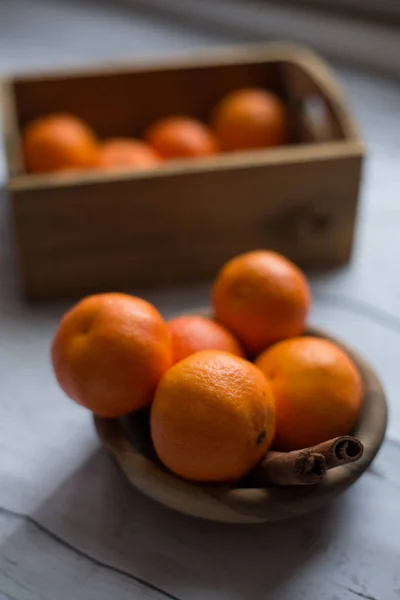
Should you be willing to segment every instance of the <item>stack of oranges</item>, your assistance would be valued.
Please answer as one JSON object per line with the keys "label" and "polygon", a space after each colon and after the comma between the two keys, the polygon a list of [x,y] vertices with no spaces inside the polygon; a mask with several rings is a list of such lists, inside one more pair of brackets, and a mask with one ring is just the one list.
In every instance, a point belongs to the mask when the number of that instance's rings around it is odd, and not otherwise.
{"label": "stack of oranges", "polygon": [[154,447],[162,463],[174,473],[188,480],[203,482],[232,482],[240,479],[254,468],[270,447],[283,451],[308,447],[351,431],[357,420],[362,404],[363,391],[361,377],[351,359],[333,342],[303,334],[311,299],[309,285],[303,273],[291,262],[277,253],[261,250],[238,256],[225,264],[217,275],[212,290],[212,317],[197,315],[180,316],[166,322],[154,306],[139,298],[117,293],[100,294],[86,298],[69,311],[61,321],[52,344],[52,361],[59,384],[71,398],[102,417],[118,417],[150,406],[150,432]]}
{"label": "stack of oranges", "polygon": [[29,172],[40,173],[94,168],[103,170],[118,169],[131,169],[140,170],[152,168],[168,160],[211,156],[223,152],[263,148],[282,145],[288,141],[288,119],[284,104],[275,94],[259,88],[247,88],[230,93],[214,108],[208,125],[190,116],[169,116],[154,123],[143,133],[143,140],[132,138],[116,138],[101,142],[87,123],[70,114],[53,114],[38,119],[28,124],[23,133],[22,143],[26,167]]}

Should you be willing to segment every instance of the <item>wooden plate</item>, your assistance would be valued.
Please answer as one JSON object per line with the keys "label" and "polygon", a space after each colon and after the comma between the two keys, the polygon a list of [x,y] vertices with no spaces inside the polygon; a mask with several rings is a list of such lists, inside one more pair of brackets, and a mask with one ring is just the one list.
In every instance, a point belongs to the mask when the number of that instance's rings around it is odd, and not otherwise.
{"label": "wooden plate", "polygon": [[343,348],[353,359],[357,365],[364,381],[365,393],[363,408],[359,421],[353,433],[360,438],[365,447],[362,458],[357,462],[328,471],[325,479],[319,484],[313,486],[250,488],[209,485],[198,485],[183,480],[168,472],[157,459],[149,436],[148,411],[143,411],[120,420],[95,417],[96,430],[101,440],[134,487],[146,495],[162,504],[185,514],[210,520],[233,523],[273,522],[309,512],[321,507],[354,483],[371,464],[383,441],[387,422],[387,406],[384,392],[377,376],[372,369],[355,351],[322,331],[309,328],[307,334],[322,337],[333,341]]}

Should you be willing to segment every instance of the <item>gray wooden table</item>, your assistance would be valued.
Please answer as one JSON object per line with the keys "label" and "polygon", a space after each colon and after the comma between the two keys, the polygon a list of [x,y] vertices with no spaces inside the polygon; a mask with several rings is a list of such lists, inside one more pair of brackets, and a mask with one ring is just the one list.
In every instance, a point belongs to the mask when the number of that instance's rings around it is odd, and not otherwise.
{"label": "gray wooden table", "polygon": [[[48,355],[50,338],[66,305],[27,306],[20,297],[7,201],[1,197],[0,208],[0,600],[120,600],[137,599],[220,600],[355,600],[395,600],[400,598],[400,276],[400,83],[340,68],[338,73],[349,95],[369,146],[354,257],[349,267],[313,278],[314,302],[312,321],[355,345],[377,369],[386,388],[391,408],[387,442],[369,472],[348,492],[324,511],[299,520],[270,526],[231,527],[194,521],[157,506],[131,489],[98,445],[88,413],[63,398],[52,376]],[[147,15],[120,12],[103,4],[97,12],[91,4],[15,1],[0,3],[0,67],[1,71],[114,59],[127,59],[231,41],[215,32],[202,34]],[[158,291],[147,295],[167,315],[207,302],[208,288],[204,286]]]}

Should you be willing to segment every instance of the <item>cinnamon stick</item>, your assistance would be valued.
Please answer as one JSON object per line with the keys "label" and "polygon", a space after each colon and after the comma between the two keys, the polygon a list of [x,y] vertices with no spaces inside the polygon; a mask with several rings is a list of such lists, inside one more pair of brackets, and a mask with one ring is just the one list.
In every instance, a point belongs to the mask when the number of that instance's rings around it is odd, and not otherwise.
{"label": "cinnamon stick", "polygon": [[319,444],[309,449],[313,452],[321,454],[325,458],[327,470],[335,467],[340,466],[354,462],[360,459],[363,453],[364,448],[362,443],[358,438],[351,436],[341,436]]}
{"label": "cinnamon stick", "polygon": [[315,484],[323,480],[327,470],[357,461],[363,455],[363,444],[358,438],[351,436],[340,436],[317,445],[313,447],[289,452],[281,452],[269,451],[265,457],[246,478],[246,484],[261,487],[271,485],[306,485]]}
{"label": "cinnamon stick", "polygon": [[285,486],[296,485],[307,485],[319,483],[324,478],[326,471],[326,466],[324,456],[318,452],[314,452],[309,449],[303,449],[285,453],[281,452],[268,452],[266,456],[246,478],[246,484],[258,487],[268,486],[272,484]]}

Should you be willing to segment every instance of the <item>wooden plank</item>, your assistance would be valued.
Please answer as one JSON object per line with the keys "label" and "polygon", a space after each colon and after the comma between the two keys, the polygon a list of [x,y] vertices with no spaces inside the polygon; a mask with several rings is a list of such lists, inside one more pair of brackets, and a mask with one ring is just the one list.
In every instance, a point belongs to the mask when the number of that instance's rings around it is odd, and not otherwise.
{"label": "wooden plank", "polygon": [[9,178],[17,177],[23,171],[23,163],[20,146],[20,142],[18,126],[18,117],[15,99],[13,83],[11,79],[3,78],[0,81],[0,106],[4,145],[6,157],[6,162]]}
{"label": "wooden plank", "polygon": [[[169,598],[175,600],[173,596],[129,572],[107,565],[66,542],[56,534],[44,527],[33,517],[26,517],[0,508],[0,600],[55,600],[83,599],[88,600],[108,600],[113,597],[122,600],[165,600]],[[22,547],[26,548],[26,553],[21,554]]]}
{"label": "wooden plank", "polygon": [[157,119],[174,114],[189,114],[209,122],[213,107],[227,92],[244,87],[255,87],[270,88],[281,95],[287,88],[285,78],[294,76],[301,82],[302,94],[319,93],[332,108],[332,112],[343,124],[345,137],[357,139],[358,135],[342,93],[327,65],[309,50],[290,44],[257,44],[234,49],[190,56],[184,59],[134,65],[129,68],[121,66],[110,69],[84,71],[80,73],[46,74],[27,77],[20,76],[14,80],[16,106],[19,126],[23,127],[32,119],[53,112],[70,112],[88,121],[100,136],[142,135],[145,129]]}
{"label": "wooden plank", "polygon": [[[397,466],[400,455],[398,446],[389,443],[378,457],[373,471],[365,475],[355,487],[324,511],[271,526],[223,526],[187,518],[162,508],[129,489],[105,456],[96,456],[28,517],[15,516],[11,511],[0,511],[0,590],[19,600],[65,600],[82,600],[137,597],[146,598],[200,599],[241,598],[257,599],[266,595],[270,600],[287,600],[291,598],[354,599],[358,597],[391,600],[398,600],[400,585],[397,554],[388,542],[392,537],[400,499],[400,483]],[[147,589],[143,581],[150,582],[153,589]]]}
{"label": "wooden plank", "polygon": [[31,190],[27,195],[14,192],[14,210],[17,238],[26,287],[31,297],[46,297],[120,287],[188,281],[212,276],[225,260],[238,253],[261,247],[272,247],[304,265],[340,264],[347,260],[350,253],[355,220],[361,160],[358,156],[285,165],[256,165],[230,171],[221,168],[207,171],[137,178],[133,188],[130,180],[116,180],[87,186],[75,184],[73,196],[69,187]]}

